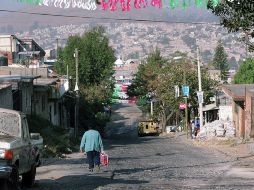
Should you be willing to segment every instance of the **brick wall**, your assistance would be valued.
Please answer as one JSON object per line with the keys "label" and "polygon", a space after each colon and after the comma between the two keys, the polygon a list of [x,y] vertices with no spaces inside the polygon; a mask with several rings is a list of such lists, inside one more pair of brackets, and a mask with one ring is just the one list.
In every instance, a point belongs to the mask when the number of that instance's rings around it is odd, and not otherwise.
{"label": "brick wall", "polygon": [[245,136],[245,111],[238,103],[234,102],[232,103],[233,115],[233,122],[236,129],[236,136],[239,137],[244,138]]}
{"label": "brick wall", "polygon": [[254,93],[252,92],[247,92],[246,95],[246,100],[245,117],[245,137],[246,139],[253,138],[254,136]]}
{"label": "brick wall", "polygon": [[252,101],[252,94],[248,92],[246,94],[245,110],[245,138],[248,139],[250,138],[251,124],[251,119],[252,105],[251,107]]}

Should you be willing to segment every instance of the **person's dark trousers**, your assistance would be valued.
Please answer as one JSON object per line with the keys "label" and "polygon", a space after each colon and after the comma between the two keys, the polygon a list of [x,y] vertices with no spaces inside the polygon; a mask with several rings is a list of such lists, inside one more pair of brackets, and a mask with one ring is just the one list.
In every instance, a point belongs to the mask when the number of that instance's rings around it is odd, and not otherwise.
{"label": "person's dark trousers", "polygon": [[94,164],[95,165],[99,166],[100,164],[100,152],[94,151],[89,151],[85,154],[87,154],[87,158],[89,166],[89,169],[93,169],[94,168]]}

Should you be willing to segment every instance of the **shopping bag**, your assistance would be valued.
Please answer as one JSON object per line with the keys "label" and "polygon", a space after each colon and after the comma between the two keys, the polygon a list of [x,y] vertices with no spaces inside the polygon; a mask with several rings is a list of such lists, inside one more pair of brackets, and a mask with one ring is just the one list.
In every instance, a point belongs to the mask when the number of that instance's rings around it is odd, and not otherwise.
{"label": "shopping bag", "polygon": [[100,153],[100,161],[102,166],[108,166],[109,162],[108,156],[105,152],[101,152],[103,153]]}

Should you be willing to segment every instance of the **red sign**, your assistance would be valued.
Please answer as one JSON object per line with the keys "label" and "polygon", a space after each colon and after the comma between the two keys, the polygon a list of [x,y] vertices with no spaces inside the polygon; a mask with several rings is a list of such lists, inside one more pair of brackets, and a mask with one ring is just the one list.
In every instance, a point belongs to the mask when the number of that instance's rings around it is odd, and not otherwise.
{"label": "red sign", "polygon": [[186,104],[182,103],[180,103],[179,107],[181,110],[186,109]]}

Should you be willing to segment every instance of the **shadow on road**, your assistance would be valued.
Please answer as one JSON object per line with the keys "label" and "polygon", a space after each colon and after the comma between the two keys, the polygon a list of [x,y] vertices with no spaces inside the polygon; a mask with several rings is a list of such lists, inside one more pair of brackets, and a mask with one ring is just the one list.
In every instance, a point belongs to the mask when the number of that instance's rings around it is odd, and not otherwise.
{"label": "shadow on road", "polygon": [[160,168],[161,167],[152,167],[148,168],[140,168],[124,169],[114,170],[114,174],[119,174],[117,175],[123,174],[127,175],[140,172],[149,171],[154,171]]}
{"label": "shadow on road", "polygon": [[[109,176],[100,176],[104,174],[100,174],[96,175],[75,175],[65,176],[58,179],[51,179],[41,180],[37,182],[36,186],[46,190],[51,189],[68,190],[72,189],[79,190],[93,190],[102,186],[113,184],[119,184],[119,186],[124,186],[132,184],[135,185],[147,183],[149,183],[149,181],[139,180],[133,179],[124,180],[126,179],[113,179]],[[36,188],[37,187],[33,188],[36,189]]]}

